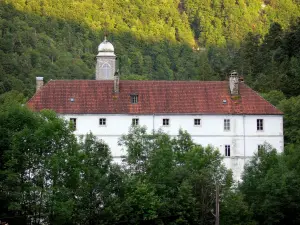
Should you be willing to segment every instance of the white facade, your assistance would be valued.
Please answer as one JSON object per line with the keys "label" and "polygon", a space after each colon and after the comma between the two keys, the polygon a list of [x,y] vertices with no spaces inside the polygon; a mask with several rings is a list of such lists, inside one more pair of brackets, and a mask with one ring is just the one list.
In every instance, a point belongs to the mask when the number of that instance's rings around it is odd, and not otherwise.
{"label": "white facade", "polygon": [[[76,128],[75,135],[84,135],[89,132],[91,132],[100,139],[103,139],[110,147],[112,154],[116,161],[120,161],[122,155],[126,154],[118,144],[118,141],[122,134],[127,134],[133,118],[139,118],[139,125],[146,126],[149,131],[161,129],[171,136],[177,136],[180,128],[187,131],[192,137],[195,142],[205,146],[212,145],[218,148],[224,157],[224,164],[233,171],[235,180],[239,180],[245,164],[257,151],[259,145],[263,145],[266,142],[270,144],[280,152],[283,151],[283,115],[193,115],[189,114],[185,115],[139,115],[117,114],[70,114],[62,116],[66,119],[76,118]],[[224,130],[224,119],[229,119],[230,126],[230,130]],[[225,156],[225,145],[230,145],[230,156]],[[258,130],[257,123],[258,119],[262,120],[262,130]],[[105,119],[106,125],[99,125],[99,119]],[[163,126],[163,119],[169,119],[169,125]],[[200,125],[195,125],[195,119],[200,119]]]}

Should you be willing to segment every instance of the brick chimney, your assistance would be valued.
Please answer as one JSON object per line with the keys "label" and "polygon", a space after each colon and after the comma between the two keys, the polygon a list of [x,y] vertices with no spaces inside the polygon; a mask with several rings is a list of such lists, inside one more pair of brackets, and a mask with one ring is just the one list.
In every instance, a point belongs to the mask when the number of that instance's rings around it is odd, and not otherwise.
{"label": "brick chimney", "polygon": [[119,93],[119,75],[117,70],[114,75],[114,93]]}
{"label": "brick chimney", "polygon": [[44,84],[43,77],[36,77],[36,93]]}
{"label": "brick chimney", "polygon": [[239,95],[239,80],[238,73],[236,71],[232,71],[230,75],[229,80],[230,94],[235,96],[238,95]]}

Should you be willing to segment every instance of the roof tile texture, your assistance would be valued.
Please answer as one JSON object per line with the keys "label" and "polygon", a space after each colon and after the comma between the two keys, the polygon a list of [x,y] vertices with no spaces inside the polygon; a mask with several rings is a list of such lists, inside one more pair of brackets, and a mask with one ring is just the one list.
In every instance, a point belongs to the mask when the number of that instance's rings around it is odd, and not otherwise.
{"label": "roof tile texture", "polygon": [[[258,114],[281,114],[283,113],[261,97],[244,83],[240,83],[240,97],[233,97],[230,95],[228,81],[120,81],[120,93],[113,93],[113,81],[87,80],[55,80],[50,81],[37,92],[27,103],[29,107],[36,111],[44,109],[51,109],[61,114]],[[131,100],[131,94],[138,94],[138,104],[132,104]],[[70,98],[74,99],[73,103]],[[223,103],[225,99],[227,103]]]}

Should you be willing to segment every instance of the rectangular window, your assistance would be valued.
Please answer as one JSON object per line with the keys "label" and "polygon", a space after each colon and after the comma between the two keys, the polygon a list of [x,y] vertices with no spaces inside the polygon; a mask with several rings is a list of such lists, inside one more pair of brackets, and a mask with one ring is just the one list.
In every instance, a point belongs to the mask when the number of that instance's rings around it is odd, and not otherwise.
{"label": "rectangular window", "polygon": [[200,126],[201,124],[201,119],[194,119],[194,125],[196,126]]}
{"label": "rectangular window", "polygon": [[137,104],[138,102],[138,95],[131,95],[131,103],[133,104]]}
{"label": "rectangular window", "polygon": [[225,145],[225,156],[228,156],[229,158],[230,154],[230,145]]}
{"label": "rectangular window", "polygon": [[163,119],[163,126],[169,126],[169,119]]}
{"label": "rectangular window", "polygon": [[77,123],[76,125],[77,119],[75,118],[70,118],[70,122],[73,127],[74,130],[76,130],[77,126],[76,128]]}
{"label": "rectangular window", "polygon": [[261,154],[264,149],[264,145],[260,144],[259,143],[258,148],[257,154],[260,155],[261,155]]}
{"label": "rectangular window", "polygon": [[224,131],[230,131],[230,119],[224,119]]}
{"label": "rectangular window", "polygon": [[105,126],[106,124],[106,118],[100,118],[99,121],[99,125],[101,126]]}
{"label": "rectangular window", "polygon": [[258,151],[263,150],[264,149],[264,145],[259,144],[258,147]]}
{"label": "rectangular window", "polygon": [[257,119],[257,130],[263,130],[263,119]]}
{"label": "rectangular window", "polygon": [[132,125],[135,126],[139,125],[139,119],[137,118],[133,118],[132,121]]}

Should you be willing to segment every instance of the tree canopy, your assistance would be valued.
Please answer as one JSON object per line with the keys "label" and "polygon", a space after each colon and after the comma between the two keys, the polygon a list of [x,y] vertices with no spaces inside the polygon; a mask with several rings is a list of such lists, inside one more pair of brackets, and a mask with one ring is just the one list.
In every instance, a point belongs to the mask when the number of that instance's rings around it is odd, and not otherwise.
{"label": "tree canopy", "polygon": [[109,147],[90,133],[83,137],[78,142],[73,134],[73,127],[52,112],[46,110],[39,113],[32,112],[25,107],[17,104],[1,105],[0,116],[1,139],[0,186],[2,191],[0,195],[0,218],[6,218],[13,224],[20,223],[45,224],[213,224],[214,218],[211,211],[214,207],[215,191],[216,183],[220,186],[222,193],[230,189],[232,182],[231,172],[224,167],[220,152],[211,146],[203,147],[195,144],[188,133],[180,130],[177,137],[172,138],[161,131],[149,134],[144,127],[132,127],[130,131],[120,139],[120,143],[128,153],[122,165],[113,164]]}

